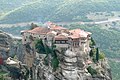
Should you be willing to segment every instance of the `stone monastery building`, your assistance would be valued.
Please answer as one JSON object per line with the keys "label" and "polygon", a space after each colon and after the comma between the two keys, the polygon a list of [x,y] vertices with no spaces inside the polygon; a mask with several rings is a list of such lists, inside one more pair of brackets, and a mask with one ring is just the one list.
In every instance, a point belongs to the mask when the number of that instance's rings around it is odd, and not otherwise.
{"label": "stone monastery building", "polygon": [[50,47],[52,40],[56,46],[56,48],[61,48],[65,49],[69,48],[73,49],[71,48],[76,48],[80,47],[82,51],[87,52],[85,51],[89,51],[89,42],[91,34],[90,32],[86,32],[86,31],[80,29],[76,29],[70,30],[66,28],[59,26],[51,22],[47,22],[46,25],[46,27],[37,27],[31,30],[26,30],[21,32],[22,36],[23,41],[22,39],[23,44],[29,43],[34,40],[38,39],[42,39],[45,43],[46,42]]}

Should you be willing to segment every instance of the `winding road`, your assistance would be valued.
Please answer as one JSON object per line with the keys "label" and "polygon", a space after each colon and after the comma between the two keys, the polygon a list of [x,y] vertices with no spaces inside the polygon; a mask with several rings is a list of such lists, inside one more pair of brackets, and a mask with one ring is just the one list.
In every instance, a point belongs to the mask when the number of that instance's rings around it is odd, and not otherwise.
{"label": "winding road", "polygon": [[[84,24],[101,24],[113,22],[120,21],[120,18],[111,18],[111,19],[100,21],[86,22],[79,22],[81,21],[73,22],[57,22],[56,24],[60,25],[73,24],[71,23],[75,24],[74,23],[86,25]],[[40,22],[32,21],[31,22],[27,22],[23,23],[25,22],[22,23],[10,24],[0,24],[0,28],[9,27],[13,27],[14,26],[15,27],[22,26],[20,27],[30,25],[32,23],[38,24]]]}

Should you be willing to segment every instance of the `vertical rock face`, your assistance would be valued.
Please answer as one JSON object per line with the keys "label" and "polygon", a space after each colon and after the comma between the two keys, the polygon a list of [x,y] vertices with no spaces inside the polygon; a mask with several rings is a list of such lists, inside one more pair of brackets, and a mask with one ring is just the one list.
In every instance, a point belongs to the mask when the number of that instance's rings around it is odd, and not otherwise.
{"label": "vertical rock face", "polygon": [[91,75],[87,72],[85,67],[87,66],[85,65],[83,57],[81,57],[79,56],[83,53],[80,51],[76,51],[74,52],[68,49],[66,52],[65,50],[65,52],[63,56],[64,56],[64,61],[60,64],[61,68],[61,72],[64,78],[64,80],[88,80],[86,79],[91,80],[92,79]]}
{"label": "vertical rock face", "polygon": [[[0,54],[2,55],[3,59],[6,59],[10,56],[14,57],[12,56],[17,55],[17,58],[18,56],[21,61],[22,59],[23,49],[23,45],[22,47],[21,42],[18,41],[20,40],[12,38],[10,35],[4,32],[0,31]],[[20,56],[22,57],[19,57]]]}
{"label": "vertical rock face", "polygon": [[[111,75],[111,71],[106,59],[102,59],[96,62],[89,56],[89,50],[87,51],[81,50],[78,46],[78,48],[71,47],[66,49],[61,48],[57,48],[56,56],[59,61],[59,65],[55,70],[53,64],[56,66],[56,59],[52,62],[54,54],[50,51],[48,51],[50,53],[43,54],[42,51],[40,54],[34,51],[33,46],[31,42],[28,47],[26,44],[26,48],[25,48],[28,54],[26,54],[26,58],[25,60],[29,63],[25,63],[32,69],[32,79],[35,80],[112,80]],[[46,51],[49,50],[50,50],[51,46],[49,49],[48,47]],[[34,55],[34,52],[36,53]]]}
{"label": "vertical rock face", "polygon": [[77,78],[77,70],[76,72],[77,66],[77,59],[76,54],[75,54],[69,50],[67,50],[64,55],[64,61],[65,62],[61,63],[60,67],[61,66],[62,73],[65,78],[68,79],[76,80]]}
{"label": "vertical rock face", "polygon": [[12,42],[12,38],[7,34],[1,31],[0,32],[0,53],[4,59],[8,57],[9,53],[9,50],[11,45],[10,45]]}
{"label": "vertical rock face", "polygon": [[[107,63],[107,60],[106,59],[102,60],[101,59],[98,63],[90,62],[90,60],[92,61],[88,55],[88,54],[85,53],[78,49],[75,49],[71,51],[71,49],[67,49],[67,50],[60,53],[57,53],[60,64],[59,62],[59,66],[56,71],[53,71],[53,69],[51,65],[50,58],[52,57],[49,57],[49,65],[46,66],[44,63],[44,59],[46,55],[45,54],[38,54],[37,56],[39,55],[39,58],[38,56],[34,63],[33,72],[34,80],[112,80],[111,76],[111,72],[110,68]],[[95,69],[97,73],[95,74],[90,73],[88,70],[88,67],[90,66],[94,69]]]}

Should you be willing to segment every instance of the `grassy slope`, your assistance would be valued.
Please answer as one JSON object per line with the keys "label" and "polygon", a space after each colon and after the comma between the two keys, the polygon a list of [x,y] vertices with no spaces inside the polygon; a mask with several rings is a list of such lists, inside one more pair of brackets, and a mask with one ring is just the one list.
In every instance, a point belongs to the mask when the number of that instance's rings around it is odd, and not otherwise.
{"label": "grassy slope", "polygon": [[0,19],[1,19],[10,14],[13,12],[14,12],[18,9],[19,9],[26,5],[37,1],[38,0],[10,0],[12,1],[8,0],[3,0],[1,1],[0,2]]}
{"label": "grassy slope", "polygon": [[92,35],[96,42],[99,48],[104,52],[105,52],[106,55],[109,60],[110,65],[112,70],[113,80],[119,80],[120,78],[120,70],[119,65],[120,67],[120,61],[118,60],[118,63],[116,60],[118,59],[120,59],[120,31],[113,29],[109,28],[111,29],[106,28],[105,30],[105,28],[103,29],[102,27],[98,26],[89,27],[87,26],[73,25],[69,25],[71,26],[69,28],[73,29],[74,28],[81,28],[81,29],[89,31],[93,33]]}
{"label": "grassy slope", "polygon": [[1,0],[0,3],[0,12],[6,12],[14,9],[23,5],[24,4],[29,3],[37,0],[10,0],[12,1],[8,0]]}
{"label": "grassy slope", "polygon": [[120,11],[120,4],[119,6],[120,1],[119,0],[115,1],[117,0],[100,0],[102,1],[92,0],[87,1],[85,0],[51,0],[53,1],[49,0],[37,0],[32,2],[33,4],[26,3],[26,5],[23,5],[16,9],[13,9],[12,12],[7,12],[10,13],[4,16],[5,17],[0,18],[0,23],[12,23],[33,21],[44,21],[42,22],[50,20],[53,21],[71,21],[86,20],[86,19],[85,15],[89,13],[89,12],[108,11]]}
{"label": "grassy slope", "polygon": [[109,63],[110,66],[112,70],[113,80],[119,80],[120,78],[120,69],[119,65],[120,67],[120,62],[118,62],[110,60]]}

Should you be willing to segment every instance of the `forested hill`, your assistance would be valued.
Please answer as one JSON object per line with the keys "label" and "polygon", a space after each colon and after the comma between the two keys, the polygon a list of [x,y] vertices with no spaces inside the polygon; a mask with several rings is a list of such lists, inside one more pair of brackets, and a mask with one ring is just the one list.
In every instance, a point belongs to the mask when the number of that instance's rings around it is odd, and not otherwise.
{"label": "forested hill", "polygon": [[78,21],[82,20],[83,21],[90,21],[86,18],[86,14],[87,14],[91,12],[103,12],[108,11],[106,12],[116,11],[120,11],[120,0],[51,0],[53,1],[49,0],[12,0],[12,2],[8,0],[5,0],[1,2],[2,6],[0,6],[0,23],[16,23],[21,22],[38,21],[42,21],[40,22],[49,21],[59,22],[62,21]]}

